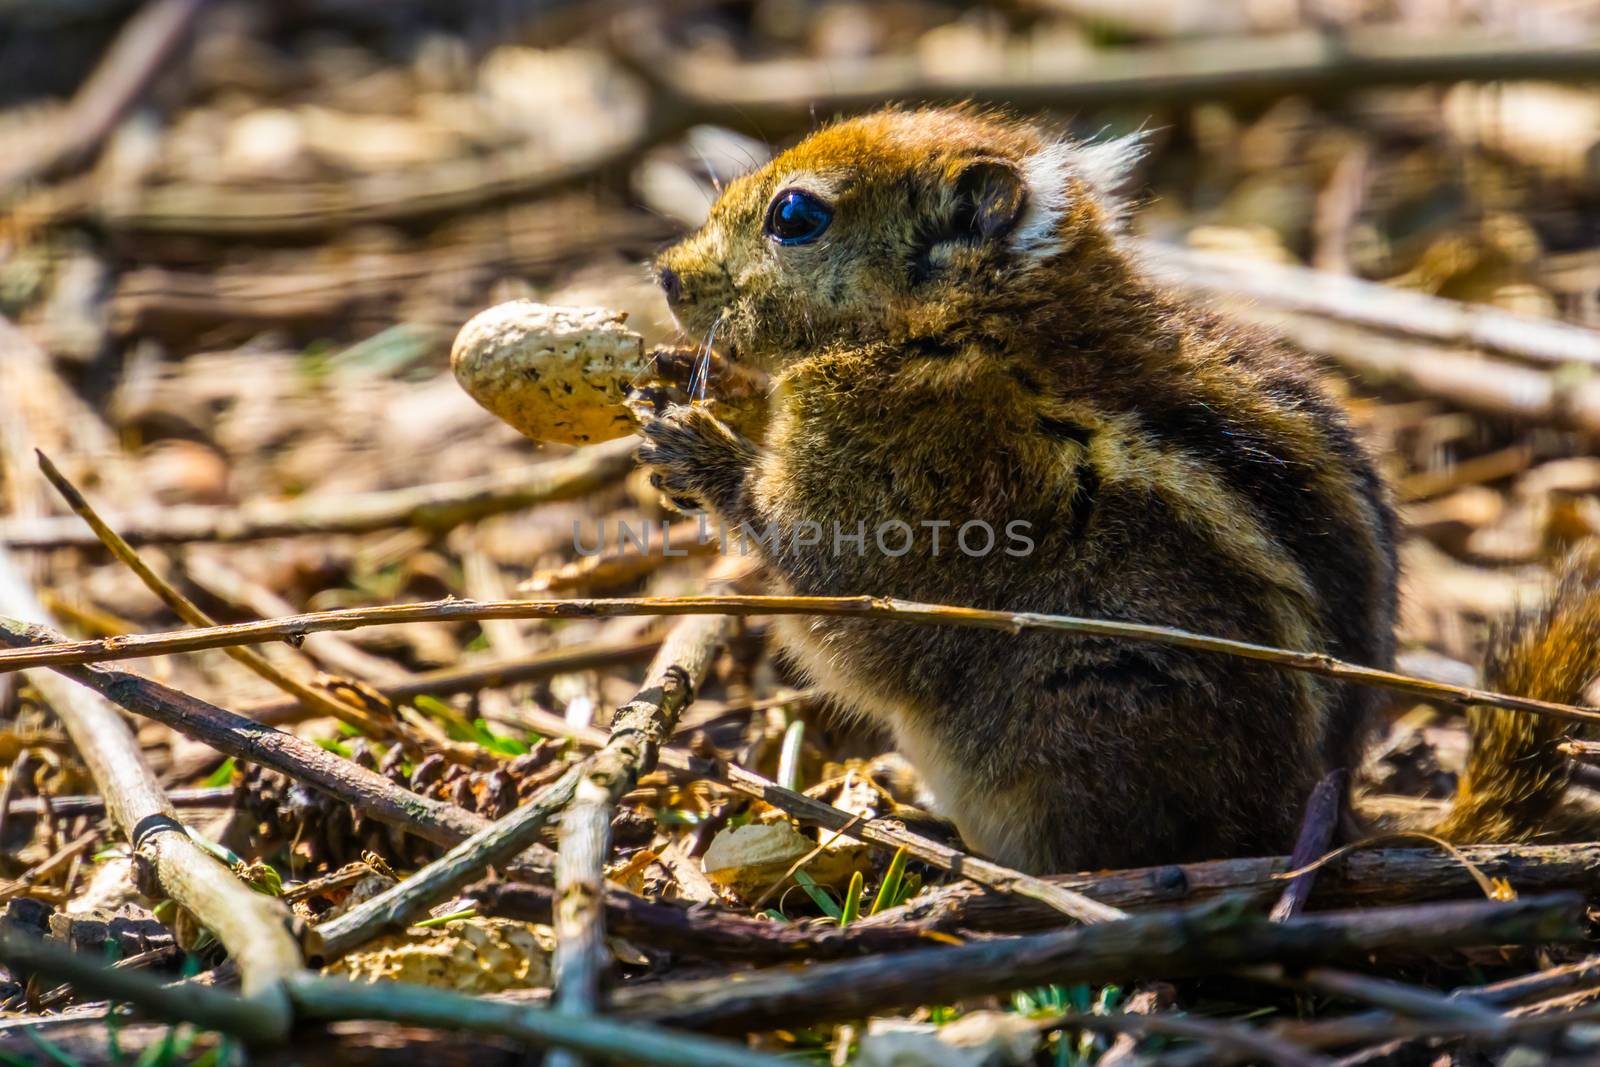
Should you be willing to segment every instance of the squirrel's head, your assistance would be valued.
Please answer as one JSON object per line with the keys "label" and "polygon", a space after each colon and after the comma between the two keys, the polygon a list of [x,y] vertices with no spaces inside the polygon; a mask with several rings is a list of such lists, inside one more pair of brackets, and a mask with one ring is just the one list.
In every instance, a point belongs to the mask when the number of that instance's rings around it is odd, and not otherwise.
{"label": "squirrel's head", "polygon": [[1103,238],[1118,225],[1115,191],[1139,153],[1136,137],[1094,145],[1058,140],[1028,124],[970,108],[883,111],[835,124],[812,135],[759,169],[728,184],[702,228],[664,251],[655,261],[656,274],[681,325],[697,339],[711,339],[725,353],[771,367],[821,343],[886,338],[899,331],[938,332],[943,323],[965,320],[977,308],[1002,311],[1007,293],[1032,289],[1089,237]]}

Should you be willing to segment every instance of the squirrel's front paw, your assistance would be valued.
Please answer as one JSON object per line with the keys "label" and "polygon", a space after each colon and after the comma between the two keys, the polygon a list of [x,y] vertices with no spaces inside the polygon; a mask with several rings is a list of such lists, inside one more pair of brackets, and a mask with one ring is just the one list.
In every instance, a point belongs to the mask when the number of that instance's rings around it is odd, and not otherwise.
{"label": "squirrel's front paw", "polygon": [[714,508],[727,514],[733,511],[746,474],[757,455],[753,446],[704,407],[679,404],[668,407],[662,414],[640,423],[644,441],[639,452],[640,464],[651,469],[650,482],[670,499],[674,506],[687,511]]}

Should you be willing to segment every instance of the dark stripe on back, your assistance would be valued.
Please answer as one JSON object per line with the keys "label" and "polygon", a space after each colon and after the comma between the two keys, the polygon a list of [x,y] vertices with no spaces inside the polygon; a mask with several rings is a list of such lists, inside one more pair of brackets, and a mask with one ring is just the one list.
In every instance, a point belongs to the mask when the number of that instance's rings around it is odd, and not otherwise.
{"label": "dark stripe on back", "polygon": [[950,359],[961,353],[961,345],[937,337],[911,337],[905,343],[905,350],[914,356],[938,359]]}
{"label": "dark stripe on back", "polygon": [[1088,429],[1073,421],[1045,416],[1040,416],[1037,422],[1039,429],[1048,436],[1076,443],[1084,447],[1088,446],[1091,434]]}
{"label": "dark stripe on back", "polygon": [[1340,414],[1306,383],[1286,377],[1274,383],[1277,405],[1297,408],[1314,423],[1327,454],[1322,459],[1351,473],[1355,489],[1377,514],[1377,528],[1370,533],[1318,495],[1315,466],[1303,458],[1283,456],[1281,444],[1247,425],[1180,393],[1147,391],[1136,403],[1144,429],[1167,446],[1201,458],[1231,490],[1246,501],[1276,539],[1280,539],[1316,591],[1333,655],[1375,665],[1385,665],[1391,656],[1393,601],[1391,580],[1372,581],[1375,568],[1394,573],[1393,525],[1377,478]]}

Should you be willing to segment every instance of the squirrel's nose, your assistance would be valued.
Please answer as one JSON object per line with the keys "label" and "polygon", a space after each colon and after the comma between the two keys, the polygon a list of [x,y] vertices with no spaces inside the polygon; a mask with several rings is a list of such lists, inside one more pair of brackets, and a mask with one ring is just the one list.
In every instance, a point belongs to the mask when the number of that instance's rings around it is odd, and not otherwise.
{"label": "squirrel's nose", "polygon": [[672,268],[664,266],[659,269],[658,280],[669,304],[676,306],[681,300],[683,295],[681,278]]}

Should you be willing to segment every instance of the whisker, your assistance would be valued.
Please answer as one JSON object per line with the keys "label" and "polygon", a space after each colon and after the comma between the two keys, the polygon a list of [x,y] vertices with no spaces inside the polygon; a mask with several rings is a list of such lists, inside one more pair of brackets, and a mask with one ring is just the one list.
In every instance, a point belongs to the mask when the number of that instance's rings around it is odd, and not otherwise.
{"label": "whisker", "polygon": [[723,188],[719,176],[701,147],[690,140],[690,146],[698,157],[707,176],[714,190],[719,197],[723,193]]}
{"label": "whisker", "polygon": [[698,402],[705,399],[709,375],[709,365],[716,332],[724,316],[719,315],[710,328],[703,344],[697,354],[689,385],[689,394],[692,402]]}

